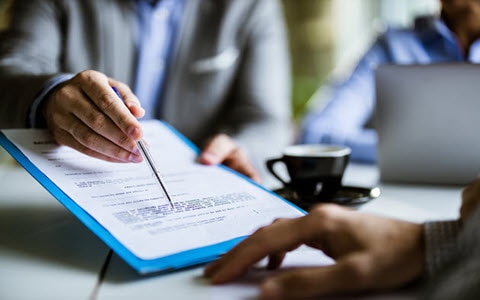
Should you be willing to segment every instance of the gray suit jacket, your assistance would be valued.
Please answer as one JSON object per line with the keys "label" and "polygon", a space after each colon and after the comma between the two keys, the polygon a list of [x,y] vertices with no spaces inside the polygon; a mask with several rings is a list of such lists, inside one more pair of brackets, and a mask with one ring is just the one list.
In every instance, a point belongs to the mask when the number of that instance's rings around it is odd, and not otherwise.
{"label": "gray suit jacket", "polygon": [[[251,153],[259,167],[265,158],[277,154],[290,140],[289,130],[290,116],[290,86],[288,54],[281,8],[277,0],[187,0],[174,56],[168,68],[163,107],[163,118],[199,145],[212,135],[221,132],[226,133],[233,137]],[[66,1],[30,0],[17,0],[13,6],[9,30],[1,34],[0,47],[1,128],[29,126],[28,117],[32,102],[50,78],[63,73],[76,73],[88,69],[98,70],[133,87],[137,59],[134,30],[135,6],[133,0],[72,0]]]}
{"label": "gray suit jacket", "polygon": [[480,206],[478,206],[464,225],[456,240],[455,238],[456,246],[455,251],[450,254],[450,259],[444,264],[443,268],[439,268],[435,273],[426,290],[426,299],[437,300],[448,300],[452,299],[465,300],[473,300],[480,299]]}

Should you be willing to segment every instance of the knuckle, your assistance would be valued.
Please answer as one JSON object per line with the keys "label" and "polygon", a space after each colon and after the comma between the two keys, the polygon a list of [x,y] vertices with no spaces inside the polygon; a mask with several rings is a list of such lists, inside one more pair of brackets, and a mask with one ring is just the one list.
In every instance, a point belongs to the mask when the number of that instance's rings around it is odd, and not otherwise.
{"label": "knuckle", "polygon": [[65,138],[65,134],[63,131],[56,127],[54,127],[50,129],[51,134],[58,145],[65,145],[66,147],[67,143]]}
{"label": "knuckle", "polygon": [[69,87],[65,85],[64,85],[55,89],[52,94],[52,99],[56,100],[60,99],[64,99],[69,98],[71,93]]}
{"label": "knuckle", "polygon": [[359,259],[351,260],[346,266],[347,271],[346,274],[349,274],[350,280],[356,284],[358,288],[368,288],[371,284],[375,278],[374,277],[374,272],[373,265],[370,259],[363,258],[365,259]]}
{"label": "knuckle", "polygon": [[90,111],[86,116],[86,120],[88,124],[89,127],[96,129],[94,130],[99,130],[105,126],[106,119],[104,115],[95,111]]}
{"label": "knuckle", "polygon": [[127,135],[123,134],[119,136],[117,140],[117,144],[122,145],[127,145],[131,148],[135,147],[134,146],[134,143]]}
{"label": "knuckle", "polygon": [[97,71],[93,70],[85,70],[80,72],[75,76],[75,77],[82,81],[86,81],[88,82],[97,80],[100,76],[101,73]]}
{"label": "knuckle", "polygon": [[73,86],[64,84],[54,89],[48,98],[48,100],[45,105],[47,107],[63,107],[68,104],[70,106],[75,106],[76,102],[78,102],[78,99],[74,98],[76,94]]}
{"label": "knuckle", "polygon": [[92,78],[92,74],[90,70],[86,70],[86,71],[79,72],[74,78],[75,81],[79,81],[81,82],[86,81],[90,81]]}
{"label": "knuckle", "polygon": [[329,220],[335,217],[336,212],[336,208],[334,205],[328,204],[322,204],[324,205],[320,205],[313,207],[310,213],[311,214],[318,218],[322,220]]}
{"label": "knuckle", "polygon": [[321,229],[322,234],[326,237],[331,236],[335,236],[341,228],[341,224],[342,220],[338,215],[338,209],[336,205],[328,204],[321,204],[323,205],[316,206],[311,210],[307,216],[305,226],[313,228]]}
{"label": "knuckle", "polygon": [[105,93],[101,93],[98,97],[98,101],[97,105],[100,109],[102,111],[110,111],[117,101],[112,98],[109,94]]}
{"label": "knuckle", "polygon": [[87,133],[82,136],[82,140],[84,141],[84,145],[88,146],[89,147],[93,147],[98,144],[98,140],[96,136],[97,135],[95,135],[91,133]]}
{"label": "knuckle", "polygon": [[86,146],[88,147],[96,144],[97,143],[97,139],[94,134],[88,130],[85,130],[80,127],[79,127],[72,129],[72,134],[81,144]]}
{"label": "knuckle", "polygon": [[122,161],[127,160],[129,155],[130,155],[129,152],[126,151],[119,147],[114,147],[111,151],[111,156],[114,158],[118,159]]}

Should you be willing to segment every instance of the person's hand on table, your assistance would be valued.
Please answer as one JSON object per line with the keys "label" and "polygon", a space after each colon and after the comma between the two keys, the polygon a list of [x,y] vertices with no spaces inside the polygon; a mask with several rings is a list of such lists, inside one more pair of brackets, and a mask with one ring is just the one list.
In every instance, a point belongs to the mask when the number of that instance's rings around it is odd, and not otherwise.
{"label": "person's hand on table", "polygon": [[303,268],[281,271],[265,279],[260,288],[261,299],[283,299],[304,298],[316,296],[361,292],[371,290],[399,287],[408,283],[419,277],[424,271],[424,253],[422,225],[370,215],[333,205],[321,205],[316,207],[306,216],[293,219],[280,219],[267,226],[260,229],[243,241],[222,257],[205,268],[204,274],[214,284],[226,283],[243,275],[254,265],[265,257],[269,258],[267,268],[272,269],[278,268],[287,252],[291,251],[303,244],[321,250],[336,261],[334,265]]}
{"label": "person's hand on table", "polygon": [[[135,142],[141,138],[142,134],[141,127],[137,119],[144,115],[144,111],[139,102],[128,86],[105,75],[96,71],[88,70],[79,73],[71,79],[61,84],[53,90],[42,105],[42,112],[48,128],[52,133],[57,143],[71,147],[87,155],[108,161],[117,162],[140,162],[142,158],[136,146]],[[125,103],[121,101],[112,88],[113,86],[117,88]]]}
{"label": "person's hand on table", "polygon": [[473,213],[480,203],[480,178],[473,181],[465,187],[462,191],[462,202],[460,212],[462,222],[466,222],[469,216]]}
{"label": "person's hand on table", "polygon": [[228,136],[224,134],[217,134],[208,141],[203,149],[199,159],[201,163],[209,165],[214,165],[222,163],[231,168],[249,177],[256,182],[261,182],[260,175],[249,159],[247,153],[240,147]]}

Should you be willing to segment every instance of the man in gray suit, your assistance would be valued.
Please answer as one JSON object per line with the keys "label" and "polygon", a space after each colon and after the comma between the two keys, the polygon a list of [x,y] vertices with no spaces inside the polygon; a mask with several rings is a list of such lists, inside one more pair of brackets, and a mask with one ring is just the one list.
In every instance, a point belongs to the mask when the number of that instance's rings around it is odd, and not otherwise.
{"label": "man in gray suit", "polygon": [[[281,8],[277,0],[159,0],[104,0],[38,1],[16,0],[11,7],[9,28],[2,33],[0,43],[0,82],[1,94],[0,127],[48,127],[58,142],[100,159],[121,162],[142,160],[134,144],[142,134],[137,118],[161,118],[171,124],[195,143],[204,148],[201,158],[204,163],[235,162],[240,158],[247,163],[231,165],[256,180],[261,179],[255,169],[262,169],[264,158],[275,155],[289,142],[290,96],[289,63]],[[114,85],[126,104],[121,103],[112,89]]]}

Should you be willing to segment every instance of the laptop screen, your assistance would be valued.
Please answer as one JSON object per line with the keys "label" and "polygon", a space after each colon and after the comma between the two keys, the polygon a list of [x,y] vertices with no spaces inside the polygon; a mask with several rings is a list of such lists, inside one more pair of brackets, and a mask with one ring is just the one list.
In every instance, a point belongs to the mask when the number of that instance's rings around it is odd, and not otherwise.
{"label": "laptop screen", "polygon": [[409,65],[382,65],[375,72],[376,88],[376,109],[374,120],[378,135],[378,163],[381,181],[420,183],[463,185],[473,180],[480,172],[480,65],[458,63],[458,64]]}

